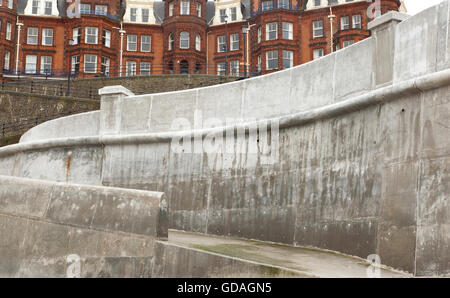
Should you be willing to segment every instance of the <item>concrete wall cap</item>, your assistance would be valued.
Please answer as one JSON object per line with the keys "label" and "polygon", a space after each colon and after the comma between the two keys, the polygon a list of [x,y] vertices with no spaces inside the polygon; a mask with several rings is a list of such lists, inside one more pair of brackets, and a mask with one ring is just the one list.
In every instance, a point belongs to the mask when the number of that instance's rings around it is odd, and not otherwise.
{"label": "concrete wall cap", "polygon": [[397,22],[401,22],[411,17],[410,15],[393,11],[391,11],[379,17],[368,23],[368,28],[369,30],[373,30],[378,27],[385,24],[393,21]]}
{"label": "concrete wall cap", "polygon": [[116,85],[114,86],[107,86],[100,89],[99,90],[99,95],[106,95],[119,94],[123,94],[127,96],[135,96],[135,94],[126,88],[120,85]]}

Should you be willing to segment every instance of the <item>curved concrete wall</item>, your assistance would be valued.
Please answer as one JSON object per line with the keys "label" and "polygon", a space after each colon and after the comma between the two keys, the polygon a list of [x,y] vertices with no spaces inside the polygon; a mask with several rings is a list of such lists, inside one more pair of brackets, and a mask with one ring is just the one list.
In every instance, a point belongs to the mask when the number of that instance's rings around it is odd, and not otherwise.
{"label": "curved concrete wall", "polygon": [[[98,136],[52,140],[20,144],[0,150],[0,174],[73,182],[83,181],[89,183],[166,192],[170,205],[170,227],[184,230],[322,247],[364,257],[377,252],[384,263],[422,275],[450,273],[449,239],[448,194],[450,159],[449,126],[450,112],[450,69],[449,2],[447,1],[399,24],[404,17],[395,13],[384,16],[372,23],[373,37],[336,53],[305,65],[273,74],[239,82],[188,91],[144,96],[127,96],[119,90],[103,95]],[[202,111],[202,118],[235,118],[231,152],[196,153],[174,152],[171,140],[185,136],[184,141],[204,142],[211,135],[225,135],[224,128],[193,127],[195,110]],[[251,137],[248,120],[271,118],[280,128],[277,142],[261,146],[276,135],[276,127],[266,135],[260,134],[258,140]],[[173,119],[186,118],[194,130],[171,132]],[[66,168],[69,158],[73,168],[68,176]],[[243,126],[246,133],[237,133]]]}
{"label": "curved concrete wall", "polygon": [[74,137],[78,137],[95,136],[99,134],[99,111],[83,113],[57,119],[43,123],[31,129],[22,136],[20,140],[21,143],[51,139]]}

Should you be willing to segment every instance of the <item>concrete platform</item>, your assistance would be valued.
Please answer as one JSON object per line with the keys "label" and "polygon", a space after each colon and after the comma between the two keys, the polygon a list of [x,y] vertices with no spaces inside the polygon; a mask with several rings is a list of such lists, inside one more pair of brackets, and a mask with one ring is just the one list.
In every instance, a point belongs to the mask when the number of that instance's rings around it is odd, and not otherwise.
{"label": "concrete platform", "polygon": [[[169,230],[169,243],[177,245],[244,260],[281,268],[296,272],[295,276],[327,278],[368,278],[367,270],[370,265],[368,261],[360,258],[346,255],[337,252],[305,247],[297,247],[267,242],[239,239],[191,233],[175,230]],[[404,278],[413,277],[410,274],[392,269],[385,266],[380,266],[380,277],[385,278]]]}

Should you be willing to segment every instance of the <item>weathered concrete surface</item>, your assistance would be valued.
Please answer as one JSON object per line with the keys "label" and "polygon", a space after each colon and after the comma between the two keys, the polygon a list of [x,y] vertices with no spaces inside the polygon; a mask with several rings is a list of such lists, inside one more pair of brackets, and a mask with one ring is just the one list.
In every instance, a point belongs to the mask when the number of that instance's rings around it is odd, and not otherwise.
{"label": "weathered concrete surface", "polygon": [[[286,268],[278,268],[272,264],[267,265],[173,245],[161,240],[168,238],[167,201],[163,193],[113,188],[66,184],[20,178],[0,176],[0,265],[0,277],[134,277],[215,276],[229,277],[238,275],[259,277],[302,276],[300,272]],[[181,258],[186,258],[191,263],[177,262]],[[79,273],[72,268],[79,265]]]}
{"label": "weathered concrete surface", "polygon": [[[374,37],[310,63],[270,75],[224,85],[174,93],[127,97],[123,94],[104,95],[108,102],[101,111],[98,136],[52,140],[19,144],[0,150],[0,174],[64,181],[66,165],[70,151],[75,169],[71,172],[67,181],[165,192],[169,202],[170,228],[209,234],[226,235],[335,250],[365,258],[372,254],[379,254],[382,263],[420,275],[450,275],[449,246],[450,240],[448,216],[450,212],[448,185],[450,154],[450,71],[449,0],[399,24],[396,17],[385,17],[385,24],[374,27]],[[250,151],[265,142],[264,135],[259,135],[260,139],[245,134],[233,134],[231,152],[220,151],[195,153],[176,152],[171,144],[173,138],[184,136],[184,141],[196,140],[194,148],[211,133],[223,135],[226,118],[236,114],[234,123],[240,129],[256,118],[263,119],[274,117],[280,128],[278,142],[255,152]],[[180,117],[191,125],[185,130],[171,126]],[[222,120],[208,125],[204,115]],[[199,109],[204,117],[199,126],[194,126],[198,115]],[[266,161],[272,152],[280,153],[270,162]],[[330,78],[322,81],[318,84],[317,77]],[[431,34],[424,41],[422,33]],[[217,130],[201,130],[213,126]]]}
{"label": "weathered concrete surface", "polygon": [[[20,178],[0,176],[0,256],[0,277],[64,277],[71,262],[68,257],[74,254],[81,259],[114,261],[124,259],[127,265],[119,270],[122,277],[135,276],[134,271],[129,272],[130,263],[136,257],[141,258],[153,256],[153,247],[155,240],[167,238],[168,234],[167,201],[163,193],[80,185],[73,185]],[[100,271],[102,266],[96,266],[92,272]],[[88,276],[92,270],[84,270]]]}
{"label": "weathered concrete surface", "polygon": [[97,230],[114,231],[150,236],[157,238],[167,238],[168,218],[168,203],[164,193],[96,186],[67,184],[14,177],[0,176],[0,212],[14,216],[21,216],[37,218],[54,223]]}

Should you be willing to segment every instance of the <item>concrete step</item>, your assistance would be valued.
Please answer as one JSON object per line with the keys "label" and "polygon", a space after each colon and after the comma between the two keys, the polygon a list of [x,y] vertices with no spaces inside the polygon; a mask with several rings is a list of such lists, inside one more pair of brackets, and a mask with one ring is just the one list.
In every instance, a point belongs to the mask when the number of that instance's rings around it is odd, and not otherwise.
{"label": "concrete step", "polygon": [[[217,236],[185,232],[176,230],[169,230],[169,244],[175,245],[241,260],[255,263],[273,268],[277,268],[287,272],[291,272],[292,276],[301,277],[342,278],[362,278],[371,277],[394,278],[403,278],[412,277],[411,274],[393,269],[386,266],[381,265],[377,268],[374,268],[368,261],[358,257],[350,256],[336,252],[313,248],[292,246],[266,242],[233,238],[221,237]],[[378,269],[379,275],[373,269]]]}

